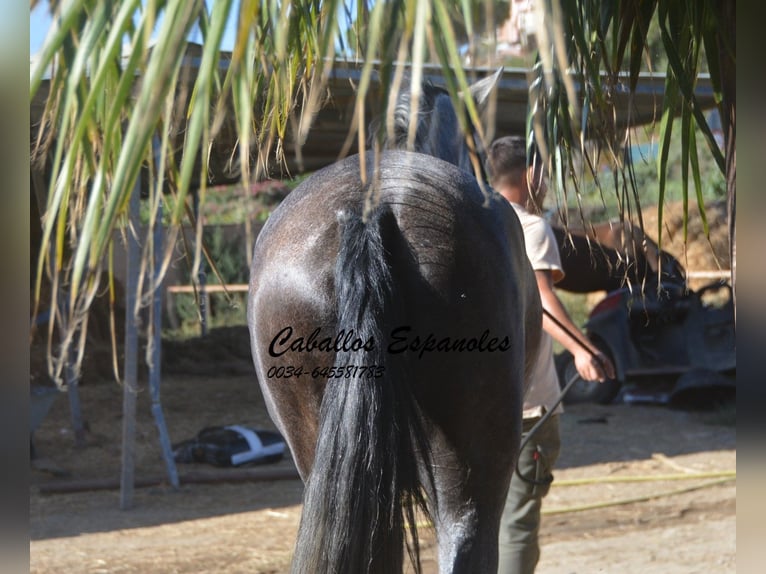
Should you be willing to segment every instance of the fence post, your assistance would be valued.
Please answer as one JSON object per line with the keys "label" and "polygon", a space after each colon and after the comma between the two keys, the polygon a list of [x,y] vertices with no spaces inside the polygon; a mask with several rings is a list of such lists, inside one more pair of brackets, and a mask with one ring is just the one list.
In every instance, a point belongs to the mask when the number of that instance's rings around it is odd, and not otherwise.
{"label": "fence post", "polygon": [[162,321],[162,285],[158,283],[159,274],[162,263],[163,241],[162,214],[162,199],[160,199],[160,205],[154,229],[153,253],[154,265],[154,288],[152,306],[152,358],[149,368],[149,384],[152,404],[151,408],[158,430],[160,443],[169,479],[172,486],[177,489],[179,485],[178,473],[173,456],[172,447],[160,402],[161,376],[161,355],[162,339],[161,335]]}
{"label": "fence post", "polygon": [[124,348],[125,362],[123,401],[122,442],[120,508],[124,510],[132,508],[134,491],[136,398],[138,387],[138,333],[136,308],[140,259],[138,235],[140,224],[140,176],[136,182],[129,202],[129,219],[127,237],[126,311],[125,324],[125,343]]}

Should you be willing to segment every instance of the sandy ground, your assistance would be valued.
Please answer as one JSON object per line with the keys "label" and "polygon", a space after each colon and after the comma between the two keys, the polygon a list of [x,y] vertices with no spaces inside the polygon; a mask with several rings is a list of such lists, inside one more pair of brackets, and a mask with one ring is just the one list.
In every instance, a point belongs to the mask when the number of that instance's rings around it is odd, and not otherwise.
{"label": "sandy ground", "polygon": [[[65,397],[59,398],[35,435],[38,468],[31,471],[30,506],[30,572],[35,573],[287,573],[301,509],[302,483],[298,480],[203,484],[183,482],[177,492],[167,484],[147,391],[139,395],[136,447],[136,479],[156,478],[156,484],[136,490],[132,510],[120,510],[118,489],[42,495],[41,487],[88,479],[118,478],[120,470],[121,388],[114,383],[92,383],[81,386],[82,410],[88,424],[87,447],[75,448],[68,419],[70,411]],[[657,573],[736,572],[736,484],[729,474],[736,469],[736,429],[718,413],[693,413],[648,406],[583,406],[570,406],[562,419],[563,449],[553,489],[545,503],[540,574]],[[162,402],[172,442],[189,438],[208,425],[244,424],[259,428],[272,428],[258,388],[245,357],[233,356],[219,375],[170,373],[164,378]],[[197,465],[178,465],[183,477],[192,471],[234,477],[238,472]],[[425,532],[425,572],[436,573],[432,533]],[[289,458],[268,467],[287,470],[294,468]],[[604,482],[632,477],[642,479],[634,482]],[[589,479],[582,485],[566,485],[574,479]],[[583,506],[612,504],[587,510]]]}

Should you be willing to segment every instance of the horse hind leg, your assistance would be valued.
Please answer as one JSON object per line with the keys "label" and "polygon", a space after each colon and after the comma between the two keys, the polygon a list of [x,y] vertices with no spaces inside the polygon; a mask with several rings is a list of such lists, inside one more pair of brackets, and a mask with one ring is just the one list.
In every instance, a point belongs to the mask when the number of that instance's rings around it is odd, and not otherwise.
{"label": "horse hind leg", "polygon": [[479,508],[469,500],[461,502],[457,513],[440,509],[442,516],[434,517],[437,533],[439,570],[440,574],[493,574],[497,572],[498,558],[499,514]]}
{"label": "horse hind leg", "polygon": [[439,568],[440,574],[496,574],[498,560],[498,543],[500,519],[511,474],[500,468],[489,471],[474,467],[472,472],[464,465],[459,463],[455,454],[434,453],[434,461],[436,493],[429,496],[437,539]]}
{"label": "horse hind leg", "polygon": [[[441,574],[495,574],[497,569],[500,520],[502,514],[521,435],[520,407],[521,401],[520,385],[503,384],[495,386],[495,382],[508,380],[499,367],[490,369],[492,376],[474,378],[460,377],[453,383],[446,376],[439,379],[451,398],[449,411],[442,409],[430,420],[439,422],[429,427],[433,483],[427,494],[438,543],[439,570]],[[439,404],[426,399],[425,410],[433,413]],[[496,399],[488,405],[485,396],[491,396]],[[486,416],[474,416],[481,410]]]}

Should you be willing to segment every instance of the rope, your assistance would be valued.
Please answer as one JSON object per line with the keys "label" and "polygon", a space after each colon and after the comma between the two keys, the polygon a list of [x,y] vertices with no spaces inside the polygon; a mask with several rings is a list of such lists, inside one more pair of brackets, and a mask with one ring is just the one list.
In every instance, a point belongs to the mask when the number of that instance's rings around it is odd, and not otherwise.
{"label": "rope", "polygon": [[[604,501],[561,508],[542,508],[542,515],[564,514],[648,501],[655,499],[673,496],[723,484],[736,479],[736,471],[720,471],[699,473],[693,475],[683,474],[612,477],[597,477],[585,479],[558,480],[553,483],[554,486],[576,486],[592,484],[607,483],[652,482],[712,478],[716,479],[701,484],[668,491],[609,501]],[[418,528],[429,528],[434,526],[428,521],[421,521],[416,524]]]}
{"label": "rope", "polygon": [[592,484],[613,483],[650,482],[670,481],[700,479],[723,478],[732,479],[736,478],[736,471],[727,470],[729,471],[718,471],[704,472],[692,474],[671,474],[657,475],[635,476],[613,476],[585,478],[579,479],[557,480],[552,484],[555,486],[575,486]]}
{"label": "rope", "polygon": [[[554,403],[526,434],[520,445],[519,452],[520,453],[538,430],[553,414],[556,408],[563,400],[566,394],[578,379],[578,373],[575,373],[570,379]],[[519,460],[517,459],[514,471],[520,479],[531,484],[544,485],[549,483],[546,481],[542,481],[532,478],[523,476],[519,468]]]}
{"label": "rope", "polygon": [[[550,417],[579,377],[579,373],[575,372],[570,378],[554,403],[540,419],[526,434],[520,445],[519,452],[521,452],[537,431]],[[545,315],[564,331],[579,345],[590,354],[600,363],[602,362],[599,356],[595,353],[574,335],[570,329],[562,323],[550,312],[544,308],[542,310]],[[542,481],[532,478],[523,476],[520,471],[518,458],[515,469],[516,476],[528,483],[539,485],[547,485],[549,481]]]}
{"label": "rope", "polygon": [[594,503],[563,508],[558,508],[542,509],[542,515],[551,515],[578,512],[587,510],[604,508],[614,506],[625,505],[640,502],[645,502],[654,499],[672,496],[714,486],[735,480],[736,476],[732,476],[706,482],[702,484],[675,490],[622,499],[611,501]]}

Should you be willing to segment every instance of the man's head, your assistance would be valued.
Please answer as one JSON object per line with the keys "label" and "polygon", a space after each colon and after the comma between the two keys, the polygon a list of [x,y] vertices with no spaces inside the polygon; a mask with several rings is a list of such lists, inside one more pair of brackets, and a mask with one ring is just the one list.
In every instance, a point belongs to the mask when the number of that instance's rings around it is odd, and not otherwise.
{"label": "man's head", "polygon": [[534,210],[541,211],[547,188],[543,174],[543,168],[541,159],[535,147],[529,154],[529,158],[525,138],[517,136],[507,136],[495,140],[489,148],[487,156],[486,169],[493,187],[509,200]]}

